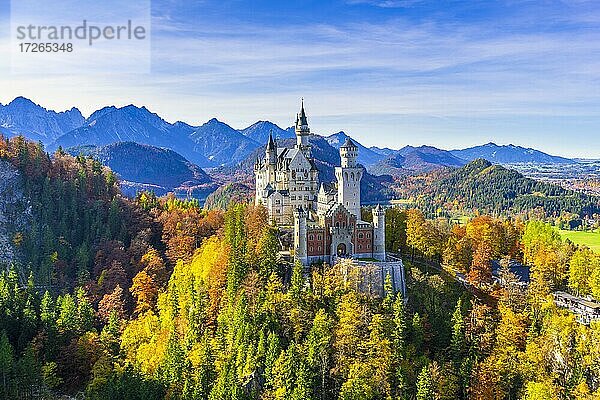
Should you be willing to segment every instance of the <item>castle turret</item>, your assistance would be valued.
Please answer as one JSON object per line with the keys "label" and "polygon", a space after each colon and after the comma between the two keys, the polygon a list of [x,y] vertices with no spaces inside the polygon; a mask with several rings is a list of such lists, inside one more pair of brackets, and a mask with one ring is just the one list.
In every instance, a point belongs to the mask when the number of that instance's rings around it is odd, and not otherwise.
{"label": "castle turret", "polygon": [[361,207],[360,183],[364,169],[357,163],[358,151],[358,147],[348,138],[344,144],[340,147],[341,167],[336,167],[335,172],[338,183],[338,202],[344,206],[349,212],[357,217],[357,220],[361,220],[360,205]]}
{"label": "castle turret", "polygon": [[296,147],[297,148],[304,153],[307,158],[311,158],[310,149],[310,144],[308,138],[310,135],[310,130],[304,108],[303,100],[302,98],[301,108],[300,112],[297,114],[295,126],[295,131],[297,140]]}
{"label": "castle turret", "polygon": [[266,182],[275,184],[276,178],[277,150],[277,146],[274,140],[272,135],[272,131],[270,131],[269,138],[265,151],[266,178]]}
{"label": "castle turret", "polygon": [[349,137],[345,142],[340,148],[341,166],[345,168],[355,168],[357,165],[358,152],[358,148]]}
{"label": "castle turret", "polygon": [[268,163],[269,164],[273,164],[273,165],[277,163],[277,146],[273,138],[272,133],[272,129],[269,134],[269,140],[266,149],[266,159]]}
{"label": "castle turret", "polygon": [[295,258],[302,262],[304,265],[308,264],[307,249],[307,220],[308,216],[307,211],[300,207],[294,211],[294,242]]}
{"label": "castle turret", "polygon": [[385,210],[379,204],[372,210],[373,222],[373,258],[377,259],[381,261],[386,261],[385,238]]}

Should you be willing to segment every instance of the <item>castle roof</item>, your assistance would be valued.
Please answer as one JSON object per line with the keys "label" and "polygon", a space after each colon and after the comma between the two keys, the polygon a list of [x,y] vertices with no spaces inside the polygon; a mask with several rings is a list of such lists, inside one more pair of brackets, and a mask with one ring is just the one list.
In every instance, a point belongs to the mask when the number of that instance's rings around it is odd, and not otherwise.
{"label": "castle roof", "polygon": [[308,123],[305,110],[304,109],[303,98],[300,112],[296,115],[295,130],[297,135],[301,135],[303,136],[308,135],[310,134],[310,130],[308,126]]}
{"label": "castle roof", "polygon": [[[310,171],[318,171],[318,169],[314,159],[305,157],[302,152],[302,151],[296,148],[277,147],[273,150],[276,152],[277,162],[279,170],[287,170],[291,162],[297,155],[302,154],[303,156],[310,165]],[[255,162],[255,168],[265,168],[268,161],[266,158],[258,158]],[[267,146],[267,151],[270,151],[271,142]],[[272,144],[276,146],[276,141]]]}
{"label": "castle roof", "polygon": [[285,197],[289,196],[289,190],[285,189],[273,189],[273,187],[269,184],[268,183],[264,190],[268,193],[265,197],[269,198],[274,195],[279,195],[283,197]]}
{"label": "castle roof", "polygon": [[344,143],[341,147],[341,148],[354,149],[358,149],[357,145],[348,137]]}
{"label": "castle roof", "polygon": [[278,161],[291,160],[297,155],[298,151],[298,149],[294,148],[290,149],[290,148],[283,147],[285,148],[277,148],[277,153],[278,157]]}
{"label": "castle roof", "polygon": [[336,202],[334,203],[333,203],[329,209],[325,214],[326,217],[331,217],[339,210],[343,211],[345,213],[349,214],[349,212],[343,204]]}
{"label": "castle roof", "polygon": [[323,192],[327,194],[333,194],[337,192],[337,187],[336,189],[335,184],[331,183],[321,182],[320,188],[320,192]]}
{"label": "castle roof", "polygon": [[301,109],[299,115],[298,113],[298,118],[300,125],[308,125],[307,119],[304,107],[303,100],[303,98],[301,104]]}
{"label": "castle roof", "polygon": [[276,149],[276,145],[274,141],[272,133],[274,132],[271,129],[269,135],[269,140],[267,146],[267,150],[274,150]]}

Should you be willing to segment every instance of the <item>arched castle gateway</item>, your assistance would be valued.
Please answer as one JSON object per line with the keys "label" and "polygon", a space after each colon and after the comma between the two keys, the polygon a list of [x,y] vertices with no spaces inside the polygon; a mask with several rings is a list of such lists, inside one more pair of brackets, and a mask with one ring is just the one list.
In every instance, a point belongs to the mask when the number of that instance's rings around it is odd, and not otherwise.
{"label": "arched castle gateway", "polygon": [[278,147],[271,134],[262,159],[257,159],[254,168],[256,184],[255,203],[266,206],[271,222],[283,227],[288,226],[293,227],[294,249],[294,256],[306,265],[315,262],[333,262],[336,257],[348,257],[370,259],[385,261],[385,212],[379,205],[372,210],[373,223],[362,221],[360,209],[361,201],[360,183],[364,173],[363,167],[357,163],[358,147],[349,138],[340,148],[341,165],[335,168],[336,183],[331,185],[319,182],[318,171],[311,153],[311,147],[309,139],[311,135],[303,103],[296,118],[295,129],[297,141],[293,149]]}

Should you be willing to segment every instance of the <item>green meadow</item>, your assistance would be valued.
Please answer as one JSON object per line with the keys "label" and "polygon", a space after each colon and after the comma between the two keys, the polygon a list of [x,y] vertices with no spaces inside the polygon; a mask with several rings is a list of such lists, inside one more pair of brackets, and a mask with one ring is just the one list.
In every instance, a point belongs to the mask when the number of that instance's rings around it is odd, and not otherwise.
{"label": "green meadow", "polygon": [[571,240],[574,244],[585,245],[591,249],[596,252],[600,252],[600,232],[596,231],[580,231],[558,230],[562,238]]}

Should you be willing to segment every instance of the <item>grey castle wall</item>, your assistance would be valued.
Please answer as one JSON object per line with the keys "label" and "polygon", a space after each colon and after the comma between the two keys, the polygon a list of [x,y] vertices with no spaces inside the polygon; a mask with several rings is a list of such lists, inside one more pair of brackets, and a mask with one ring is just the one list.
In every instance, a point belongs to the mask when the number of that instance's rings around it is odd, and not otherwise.
{"label": "grey castle wall", "polygon": [[345,280],[351,274],[358,274],[360,281],[358,289],[362,292],[382,297],[385,295],[384,288],[386,277],[390,276],[393,289],[396,293],[401,292],[404,298],[406,298],[406,284],[403,264],[401,260],[395,261],[380,262],[360,261],[353,260],[353,263],[340,263],[336,266],[340,268]]}

